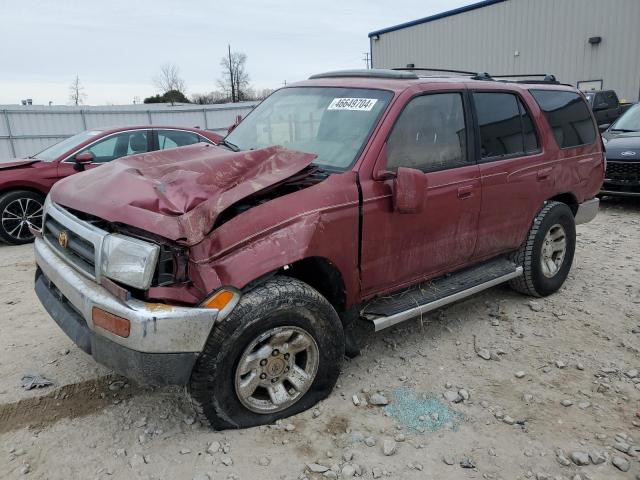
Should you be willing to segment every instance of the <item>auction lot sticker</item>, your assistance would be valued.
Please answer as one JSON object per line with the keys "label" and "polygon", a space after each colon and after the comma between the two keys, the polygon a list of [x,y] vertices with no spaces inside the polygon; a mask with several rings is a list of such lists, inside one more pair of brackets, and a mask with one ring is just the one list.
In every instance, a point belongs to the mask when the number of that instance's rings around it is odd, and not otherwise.
{"label": "auction lot sticker", "polygon": [[361,111],[371,111],[378,99],[360,98],[334,98],[326,110],[338,110]]}

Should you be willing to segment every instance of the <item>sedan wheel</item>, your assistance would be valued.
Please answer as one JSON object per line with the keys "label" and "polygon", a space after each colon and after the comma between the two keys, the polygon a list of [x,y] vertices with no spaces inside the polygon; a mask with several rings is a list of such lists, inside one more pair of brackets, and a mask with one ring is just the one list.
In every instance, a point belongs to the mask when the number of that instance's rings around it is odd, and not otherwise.
{"label": "sedan wheel", "polygon": [[41,228],[43,216],[43,201],[40,196],[31,192],[11,192],[0,199],[0,237],[9,244],[22,244],[32,242],[34,237],[29,228],[31,226]]}

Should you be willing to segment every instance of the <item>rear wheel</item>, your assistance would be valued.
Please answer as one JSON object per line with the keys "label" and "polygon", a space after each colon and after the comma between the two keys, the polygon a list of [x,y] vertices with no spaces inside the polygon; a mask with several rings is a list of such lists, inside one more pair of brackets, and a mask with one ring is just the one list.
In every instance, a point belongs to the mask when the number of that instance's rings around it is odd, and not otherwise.
{"label": "rear wheel", "polygon": [[525,241],[518,251],[513,254],[512,259],[516,264],[523,266],[523,275],[511,281],[510,285],[517,291],[530,295],[540,297],[549,295],[560,289],[567,277],[571,267],[575,250],[576,237],[574,216],[570,208],[565,204],[555,201],[551,201],[546,204],[536,217]]}
{"label": "rear wheel", "polygon": [[193,370],[188,389],[194,405],[202,420],[217,429],[244,428],[269,423],[302,412],[327,396],[333,388],[339,375],[345,348],[342,324],[336,312],[326,299],[310,286],[296,279],[285,277],[276,277],[246,293],[228,317],[215,325],[202,353]]}
{"label": "rear wheel", "polygon": [[6,193],[0,197],[0,239],[7,243],[14,245],[24,244],[33,241],[34,237],[29,228],[30,225],[40,228],[42,224],[44,199],[42,195],[29,191],[12,191]]}

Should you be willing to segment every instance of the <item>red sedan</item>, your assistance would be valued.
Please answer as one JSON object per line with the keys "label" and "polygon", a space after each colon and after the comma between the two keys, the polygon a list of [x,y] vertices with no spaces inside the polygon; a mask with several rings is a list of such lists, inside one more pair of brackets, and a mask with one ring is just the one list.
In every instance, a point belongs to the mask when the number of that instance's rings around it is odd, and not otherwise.
{"label": "red sedan", "polygon": [[64,140],[26,159],[16,159],[0,163],[0,239],[14,245],[28,243],[34,239],[27,226],[31,224],[40,227],[42,219],[42,209],[45,196],[57,181],[75,173],[98,166],[124,156],[179,147],[202,142],[217,144],[223,137],[210,131],[193,128],[154,126],[133,126],[131,127],[87,130]]}

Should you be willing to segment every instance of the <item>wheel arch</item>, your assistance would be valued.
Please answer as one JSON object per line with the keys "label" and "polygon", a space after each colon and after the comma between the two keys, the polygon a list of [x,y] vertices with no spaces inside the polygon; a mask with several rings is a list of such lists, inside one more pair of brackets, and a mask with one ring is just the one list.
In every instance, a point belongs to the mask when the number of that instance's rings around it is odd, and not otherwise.
{"label": "wheel arch", "polygon": [[43,200],[48,194],[39,189],[29,185],[12,185],[6,187],[0,188],[0,196],[17,191],[25,191],[37,194],[43,197]]}
{"label": "wheel arch", "polygon": [[573,193],[569,192],[558,194],[551,198],[547,201],[555,201],[563,203],[567,205],[571,210],[575,216],[577,212],[579,204],[577,197]]}
{"label": "wheel arch", "polygon": [[278,272],[297,279],[304,282],[312,287],[325,297],[342,318],[342,313],[346,310],[347,300],[346,287],[343,276],[338,267],[325,257],[315,256],[311,256],[297,261],[285,266],[278,270]]}

